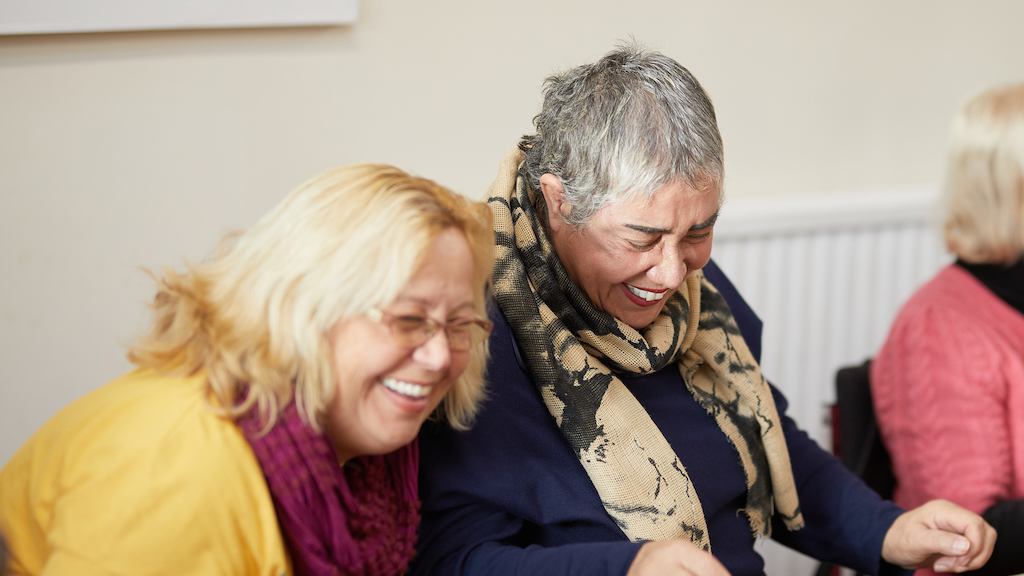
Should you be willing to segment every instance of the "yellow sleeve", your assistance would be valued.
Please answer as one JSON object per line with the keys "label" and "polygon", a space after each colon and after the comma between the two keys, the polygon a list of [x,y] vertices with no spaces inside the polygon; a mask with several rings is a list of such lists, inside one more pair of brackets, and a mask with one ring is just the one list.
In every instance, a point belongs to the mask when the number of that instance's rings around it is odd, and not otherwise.
{"label": "yellow sleeve", "polygon": [[5,521],[17,536],[11,539],[12,555],[28,574],[66,575],[251,574],[278,576],[289,570],[270,495],[258,465],[242,434],[231,422],[216,416],[206,403],[200,382],[132,373],[78,402],[45,426],[0,474],[0,499],[23,499],[22,514],[29,516]]}

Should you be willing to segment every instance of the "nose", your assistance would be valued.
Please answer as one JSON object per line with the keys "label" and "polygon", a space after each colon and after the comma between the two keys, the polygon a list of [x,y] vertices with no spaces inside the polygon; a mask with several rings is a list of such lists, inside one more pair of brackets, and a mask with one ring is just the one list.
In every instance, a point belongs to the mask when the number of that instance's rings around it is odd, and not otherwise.
{"label": "nose", "polygon": [[682,284],[688,271],[685,256],[677,247],[667,245],[662,248],[659,260],[652,267],[648,269],[647,276],[661,288],[675,289]]}
{"label": "nose", "polygon": [[414,350],[413,359],[420,364],[432,371],[440,372],[446,370],[450,363],[451,359],[451,353],[447,339],[447,335],[444,329],[440,329],[421,345]]}

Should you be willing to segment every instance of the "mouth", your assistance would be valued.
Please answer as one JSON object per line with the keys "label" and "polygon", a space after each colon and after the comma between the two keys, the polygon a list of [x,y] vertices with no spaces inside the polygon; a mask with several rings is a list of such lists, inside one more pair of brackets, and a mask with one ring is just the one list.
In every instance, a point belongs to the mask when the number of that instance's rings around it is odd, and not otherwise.
{"label": "mouth", "polygon": [[424,398],[428,396],[431,390],[430,386],[418,384],[392,378],[384,378],[381,382],[385,388],[401,396],[416,400]]}
{"label": "mouth", "polygon": [[624,283],[625,292],[629,299],[638,305],[643,306],[650,306],[658,303],[670,292],[666,289],[658,291],[644,289],[628,284]]}

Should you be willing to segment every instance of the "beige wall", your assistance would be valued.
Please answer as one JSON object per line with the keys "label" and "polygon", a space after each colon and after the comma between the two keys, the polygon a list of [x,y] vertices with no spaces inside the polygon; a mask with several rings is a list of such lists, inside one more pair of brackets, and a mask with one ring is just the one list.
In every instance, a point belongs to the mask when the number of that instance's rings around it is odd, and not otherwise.
{"label": "beige wall", "polygon": [[988,84],[1022,79],[1024,3],[1014,0],[921,0],[845,2],[781,0],[775,2],[585,1],[522,0],[518,2],[362,0],[358,22],[345,28],[0,37],[0,351],[0,463],[61,405],[126,369],[122,347],[144,326],[150,286],[138,267],[156,268],[202,257],[225,230],[248,225],[298,182],[331,165],[367,160],[395,163],[480,198],[498,159],[528,127],[538,106],[540,81],[551,71],[594,59],[628,35],[677,58],[701,79],[717,104],[727,149],[727,186],[733,202],[756,196],[913,187],[937,182],[948,118],[962,97]]}

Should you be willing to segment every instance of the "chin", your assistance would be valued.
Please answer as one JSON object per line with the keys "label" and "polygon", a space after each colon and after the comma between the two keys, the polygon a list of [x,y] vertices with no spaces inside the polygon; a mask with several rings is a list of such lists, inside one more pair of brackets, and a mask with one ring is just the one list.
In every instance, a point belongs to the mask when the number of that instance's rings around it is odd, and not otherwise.
{"label": "chin", "polygon": [[637,322],[627,322],[627,324],[637,331],[641,332],[649,326],[653,321],[652,319],[651,321]]}
{"label": "chin", "polygon": [[413,441],[417,436],[413,435],[407,438],[391,437],[377,443],[375,447],[367,453],[371,455],[384,455],[395,451],[407,445]]}
{"label": "chin", "polygon": [[656,320],[662,309],[660,306],[653,310],[638,311],[631,314],[618,317],[620,321],[625,323],[638,331],[642,331]]}
{"label": "chin", "polygon": [[403,422],[401,423],[392,423],[391,433],[384,438],[382,443],[388,447],[385,451],[388,452],[395,450],[411,442],[417,437],[421,425],[418,421],[414,424],[410,422]]}

